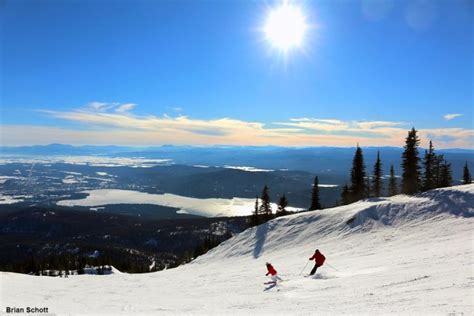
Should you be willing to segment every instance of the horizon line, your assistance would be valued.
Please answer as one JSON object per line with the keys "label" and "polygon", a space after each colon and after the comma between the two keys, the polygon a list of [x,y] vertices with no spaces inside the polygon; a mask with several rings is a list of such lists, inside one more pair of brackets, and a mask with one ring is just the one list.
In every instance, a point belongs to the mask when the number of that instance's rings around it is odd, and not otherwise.
{"label": "horizon line", "polygon": [[[176,145],[172,144],[152,145],[120,145],[108,144],[104,145],[82,144],[53,143],[52,143],[46,144],[15,145],[4,145],[0,144],[0,148],[12,148],[19,149],[17,148],[35,147],[62,146],[68,146],[76,148],[85,147],[116,147],[139,148],[151,148],[156,147],[160,148],[167,147],[178,147],[185,148],[183,147],[200,148],[277,148],[300,149],[323,148],[328,148],[347,149],[360,147],[361,148],[390,148],[403,149],[403,146],[392,146],[388,145],[376,146],[361,146],[357,145],[351,146],[324,145],[316,146],[294,146],[272,145],[224,145],[220,144],[210,145],[203,145],[181,144]],[[435,150],[451,150],[449,151],[457,150],[474,151],[474,148],[465,148],[461,147],[451,148],[443,148],[435,148]],[[423,149],[426,147],[418,147]]]}

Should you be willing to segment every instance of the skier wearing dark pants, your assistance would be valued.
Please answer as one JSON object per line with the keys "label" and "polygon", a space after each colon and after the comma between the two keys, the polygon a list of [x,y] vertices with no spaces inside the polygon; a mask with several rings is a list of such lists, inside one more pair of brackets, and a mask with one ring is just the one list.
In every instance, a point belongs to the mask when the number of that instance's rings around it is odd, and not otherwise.
{"label": "skier wearing dark pants", "polygon": [[326,258],[325,257],[317,248],[315,251],[315,252],[311,258],[308,259],[311,260],[315,260],[315,264],[313,268],[310,273],[310,275],[314,275],[316,273],[317,269],[323,265]]}

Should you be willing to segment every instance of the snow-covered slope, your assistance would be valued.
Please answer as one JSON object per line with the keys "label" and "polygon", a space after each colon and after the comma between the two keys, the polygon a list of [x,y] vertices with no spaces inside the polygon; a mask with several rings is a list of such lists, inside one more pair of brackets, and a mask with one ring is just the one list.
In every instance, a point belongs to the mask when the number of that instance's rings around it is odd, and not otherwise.
{"label": "snow-covered slope", "polygon": [[[1,305],[3,313],[6,306],[47,306],[50,313],[119,313],[150,314],[167,313],[244,314],[382,314],[474,314],[474,281],[473,264],[474,184],[430,191],[411,198],[401,195],[389,198],[373,199],[341,207],[283,217],[250,229],[227,241],[190,264],[171,270],[141,275],[115,274],[108,276],[73,276],[67,279],[28,276],[10,273],[0,273]],[[299,275],[315,248],[319,248],[327,257],[327,264],[320,268],[315,278]],[[265,261],[272,262],[284,281],[277,287],[265,288]],[[303,274],[309,272],[312,264],[308,264]]]}

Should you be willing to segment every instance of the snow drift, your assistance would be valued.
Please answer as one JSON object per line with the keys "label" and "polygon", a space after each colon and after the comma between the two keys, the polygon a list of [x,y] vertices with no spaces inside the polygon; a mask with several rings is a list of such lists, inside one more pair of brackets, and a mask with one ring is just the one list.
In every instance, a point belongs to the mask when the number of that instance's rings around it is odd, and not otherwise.
{"label": "snow drift", "polygon": [[[47,306],[52,313],[161,313],[252,314],[429,314],[472,314],[474,290],[473,262],[474,184],[430,191],[413,197],[401,195],[389,198],[371,199],[340,207],[282,217],[245,231],[188,264],[178,268],[160,272],[139,275],[115,274],[108,276],[73,276],[67,279],[61,279],[5,273],[0,273],[1,307],[4,312],[6,306]],[[314,278],[302,276],[311,269],[308,259],[317,247],[327,256],[327,261]],[[265,285],[265,261],[271,262],[285,281],[274,287]]]}

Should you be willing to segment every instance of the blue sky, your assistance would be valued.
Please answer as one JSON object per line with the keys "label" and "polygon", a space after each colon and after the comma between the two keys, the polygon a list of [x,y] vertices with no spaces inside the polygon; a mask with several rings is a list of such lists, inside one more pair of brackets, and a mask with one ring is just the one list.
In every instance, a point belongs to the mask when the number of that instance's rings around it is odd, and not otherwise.
{"label": "blue sky", "polygon": [[56,142],[78,144],[117,144],[138,145],[179,144],[319,145],[351,146],[358,142],[364,145],[400,145],[407,129],[414,125],[424,139],[432,138],[441,147],[473,147],[473,79],[474,5],[470,0],[435,1],[293,1],[293,5],[301,7],[310,26],[302,49],[294,49],[284,57],[267,42],[261,28],[269,11],[281,2],[273,1],[17,1],[5,0],[1,11],[2,29],[2,90],[0,118],[2,127],[2,145],[42,144]]}

